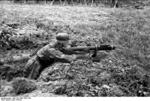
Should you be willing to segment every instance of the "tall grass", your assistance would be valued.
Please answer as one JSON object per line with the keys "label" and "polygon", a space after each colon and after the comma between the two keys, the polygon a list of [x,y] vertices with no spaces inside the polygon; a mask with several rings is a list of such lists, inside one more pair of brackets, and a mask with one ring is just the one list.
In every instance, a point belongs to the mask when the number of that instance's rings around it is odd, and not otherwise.
{"label": "tall grass", "polygon": [[[66,88],[62,88],[68,96],[86,96],[86,92],[91,96],[142,96],[140,92],[146,92],[147,94],[143,96],[149,96],[149,84],[150,62],[150,28],[150,9],[146,8],[142,10],[126,9],[116,9],[85,7],[73,7],[67,6],[61,7],[57,6],[21,5],[6,5],[7,8],[1,7],[0,12],[1,17],[0,24],[1,34],[6,30],[8,37],[3,40],[7,41],[9,38],[8,43],[11,43],[14,39],[18,45],[22,44],[27,47],[23,48],[29,50],[29,46],[40,45],[38,42],[47,41],[51,42],[53,38],[54,39],[57,32],[67,32],[71,35],[72,46],[83,46],[106,44],[112,44],[117,46],[116,50],[110,53],[110,55],[106,58],[97,63],[89,61],[78,61],[70,65],[72,68],[67,71],[69,72],[65,74],[59,67],[58,71],[60,71],[54,75],[56,76],[63,77],[73,83],[72,86],[68,84]],[[44,76],[43,79],[50,80],[54,77],[47,73],[48,76]],[[115,89],[107,89],[110,88],[103,85],[105,85],[109,86]],[[122,94],[120,95],[114,91],[118,91]],[[16,27],[11,25],[15,24],[19,25]],[[65,68],[65,66],[61,65],[59,66]],[[20,49],[24,50],[21,47],[17,49]],[[32,43],[25,44],[29,42]],[[68,85],[72,87],[69,88]]]}

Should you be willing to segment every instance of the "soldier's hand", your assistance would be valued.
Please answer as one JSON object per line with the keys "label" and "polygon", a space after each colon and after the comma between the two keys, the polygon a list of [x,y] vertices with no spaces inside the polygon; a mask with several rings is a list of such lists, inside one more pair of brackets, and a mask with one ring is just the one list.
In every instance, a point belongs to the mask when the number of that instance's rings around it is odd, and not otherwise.
{"label": "soldier's hand", "polygon": [[95,57],[91,57],[91,60],[94,62],[99,62],[104,59],[108,56],[108,53],[106,52],[99,52]]}
{"label": "soldier's hand", "polygon": [[62,55],[63,56],[61,58],[65,59],[71,62],[77,59],[76,55],[69,55],[71,56],[66,55]]}
{"label": "soldier's hand", "polygon": [[76,60],[77,59],[77,55],[72,55],[72,61]]}

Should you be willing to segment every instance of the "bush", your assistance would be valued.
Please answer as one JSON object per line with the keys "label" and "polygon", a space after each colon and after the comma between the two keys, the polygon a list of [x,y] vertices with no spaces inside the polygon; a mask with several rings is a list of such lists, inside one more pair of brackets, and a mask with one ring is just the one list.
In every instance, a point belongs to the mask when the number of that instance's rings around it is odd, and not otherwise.
{"label": "bush", "polygon": [[32,81],[24,78],[17,78],[13,80],[12,84],[14,91],[16,95],[22,94],[29,93],[36,89],[37,89],[37,87],[35,83],[35,82]]}

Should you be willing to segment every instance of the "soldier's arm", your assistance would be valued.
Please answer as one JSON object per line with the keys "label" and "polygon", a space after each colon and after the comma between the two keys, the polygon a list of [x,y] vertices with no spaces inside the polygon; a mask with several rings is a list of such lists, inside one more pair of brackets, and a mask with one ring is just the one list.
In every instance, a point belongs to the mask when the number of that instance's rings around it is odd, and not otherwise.
{"label": "soldier's arm", "polygon": [[[63,52],[57,50],[53,50],[55,51],[50,53],[54,53],[52,54],[55,55],[55,59],[56,57],[59,61],[60,59],[64,60],[71,61],[69,62],[79,59],[90,59],[90,57],[89,53],[82,51],[77,52],[79,51],[74,52],[74,54],[67,54]],[[52,49],[51,48],[51,50],[52,50]]]}
{"label": "soldier's arm", "polygon": [[47,55],[51,58],[54,58],[56,62],[62,62],[69,63],[76,59],[76,56],[74,55],[69,55],[65,54],[62,52],[54,48],[49,48],[48,51],[49,55]]}
{"label": "soldier's arm", "polygon": [[54,51],[58,53],[56,54],[54,52],[53,56],[55,54],[55,59],[56,57],[59,61],[61,59],[62,60],[66,60],[71,62],[72,61],[79,59],[90,59],[90,57],[89,53],[84,52],[80,52],[77,54],[68,54],[70,55],[66,54],[65,54],[60,51]]}
{"label": "soldier's arm", "polygon": [[60,62],[64,62],[69,63],[77,59],[87,59],[88,58],[87,54],[78,55],[80,54],[76,55],[78,54],[74,55],[76,54],[70,54],[72,55],[65,54],[59,50],[58,50],[54,48],[50,45],[46,45],[46,46],[39,50],[37,53],[38,56],[44,58],[48,57],[51,58],[55,59],[55,61]]}

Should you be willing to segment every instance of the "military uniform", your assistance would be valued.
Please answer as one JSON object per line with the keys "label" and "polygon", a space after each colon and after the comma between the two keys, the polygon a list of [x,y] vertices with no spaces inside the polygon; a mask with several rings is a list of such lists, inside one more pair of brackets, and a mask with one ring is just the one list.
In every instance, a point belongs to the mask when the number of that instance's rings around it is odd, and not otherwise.
{"label": "military uniform", "polygon": [[[63,47],[65,46],[63,46],[57,42],[52,42],[54,43],[51,43],[45,46],[38,51],[35,56],[34,56],[30,59],[29,60],[26,65],[25,68],[26,73],[26,77],[30,78],[31,79],[37,79],[43,70],[47,67],[51,65],[56,62],[64,62],[68,63],[70,62],[69,59],[69,55],[67,60],[67,58],[62,58],[60,57],[65,54],[61,51],[62,46]],[[60,35],[61,36],[60,38],[58,35],[57,40],[63,40],[67,37],[63,37]],[[67,57],[67,55],[65,56]]]}

